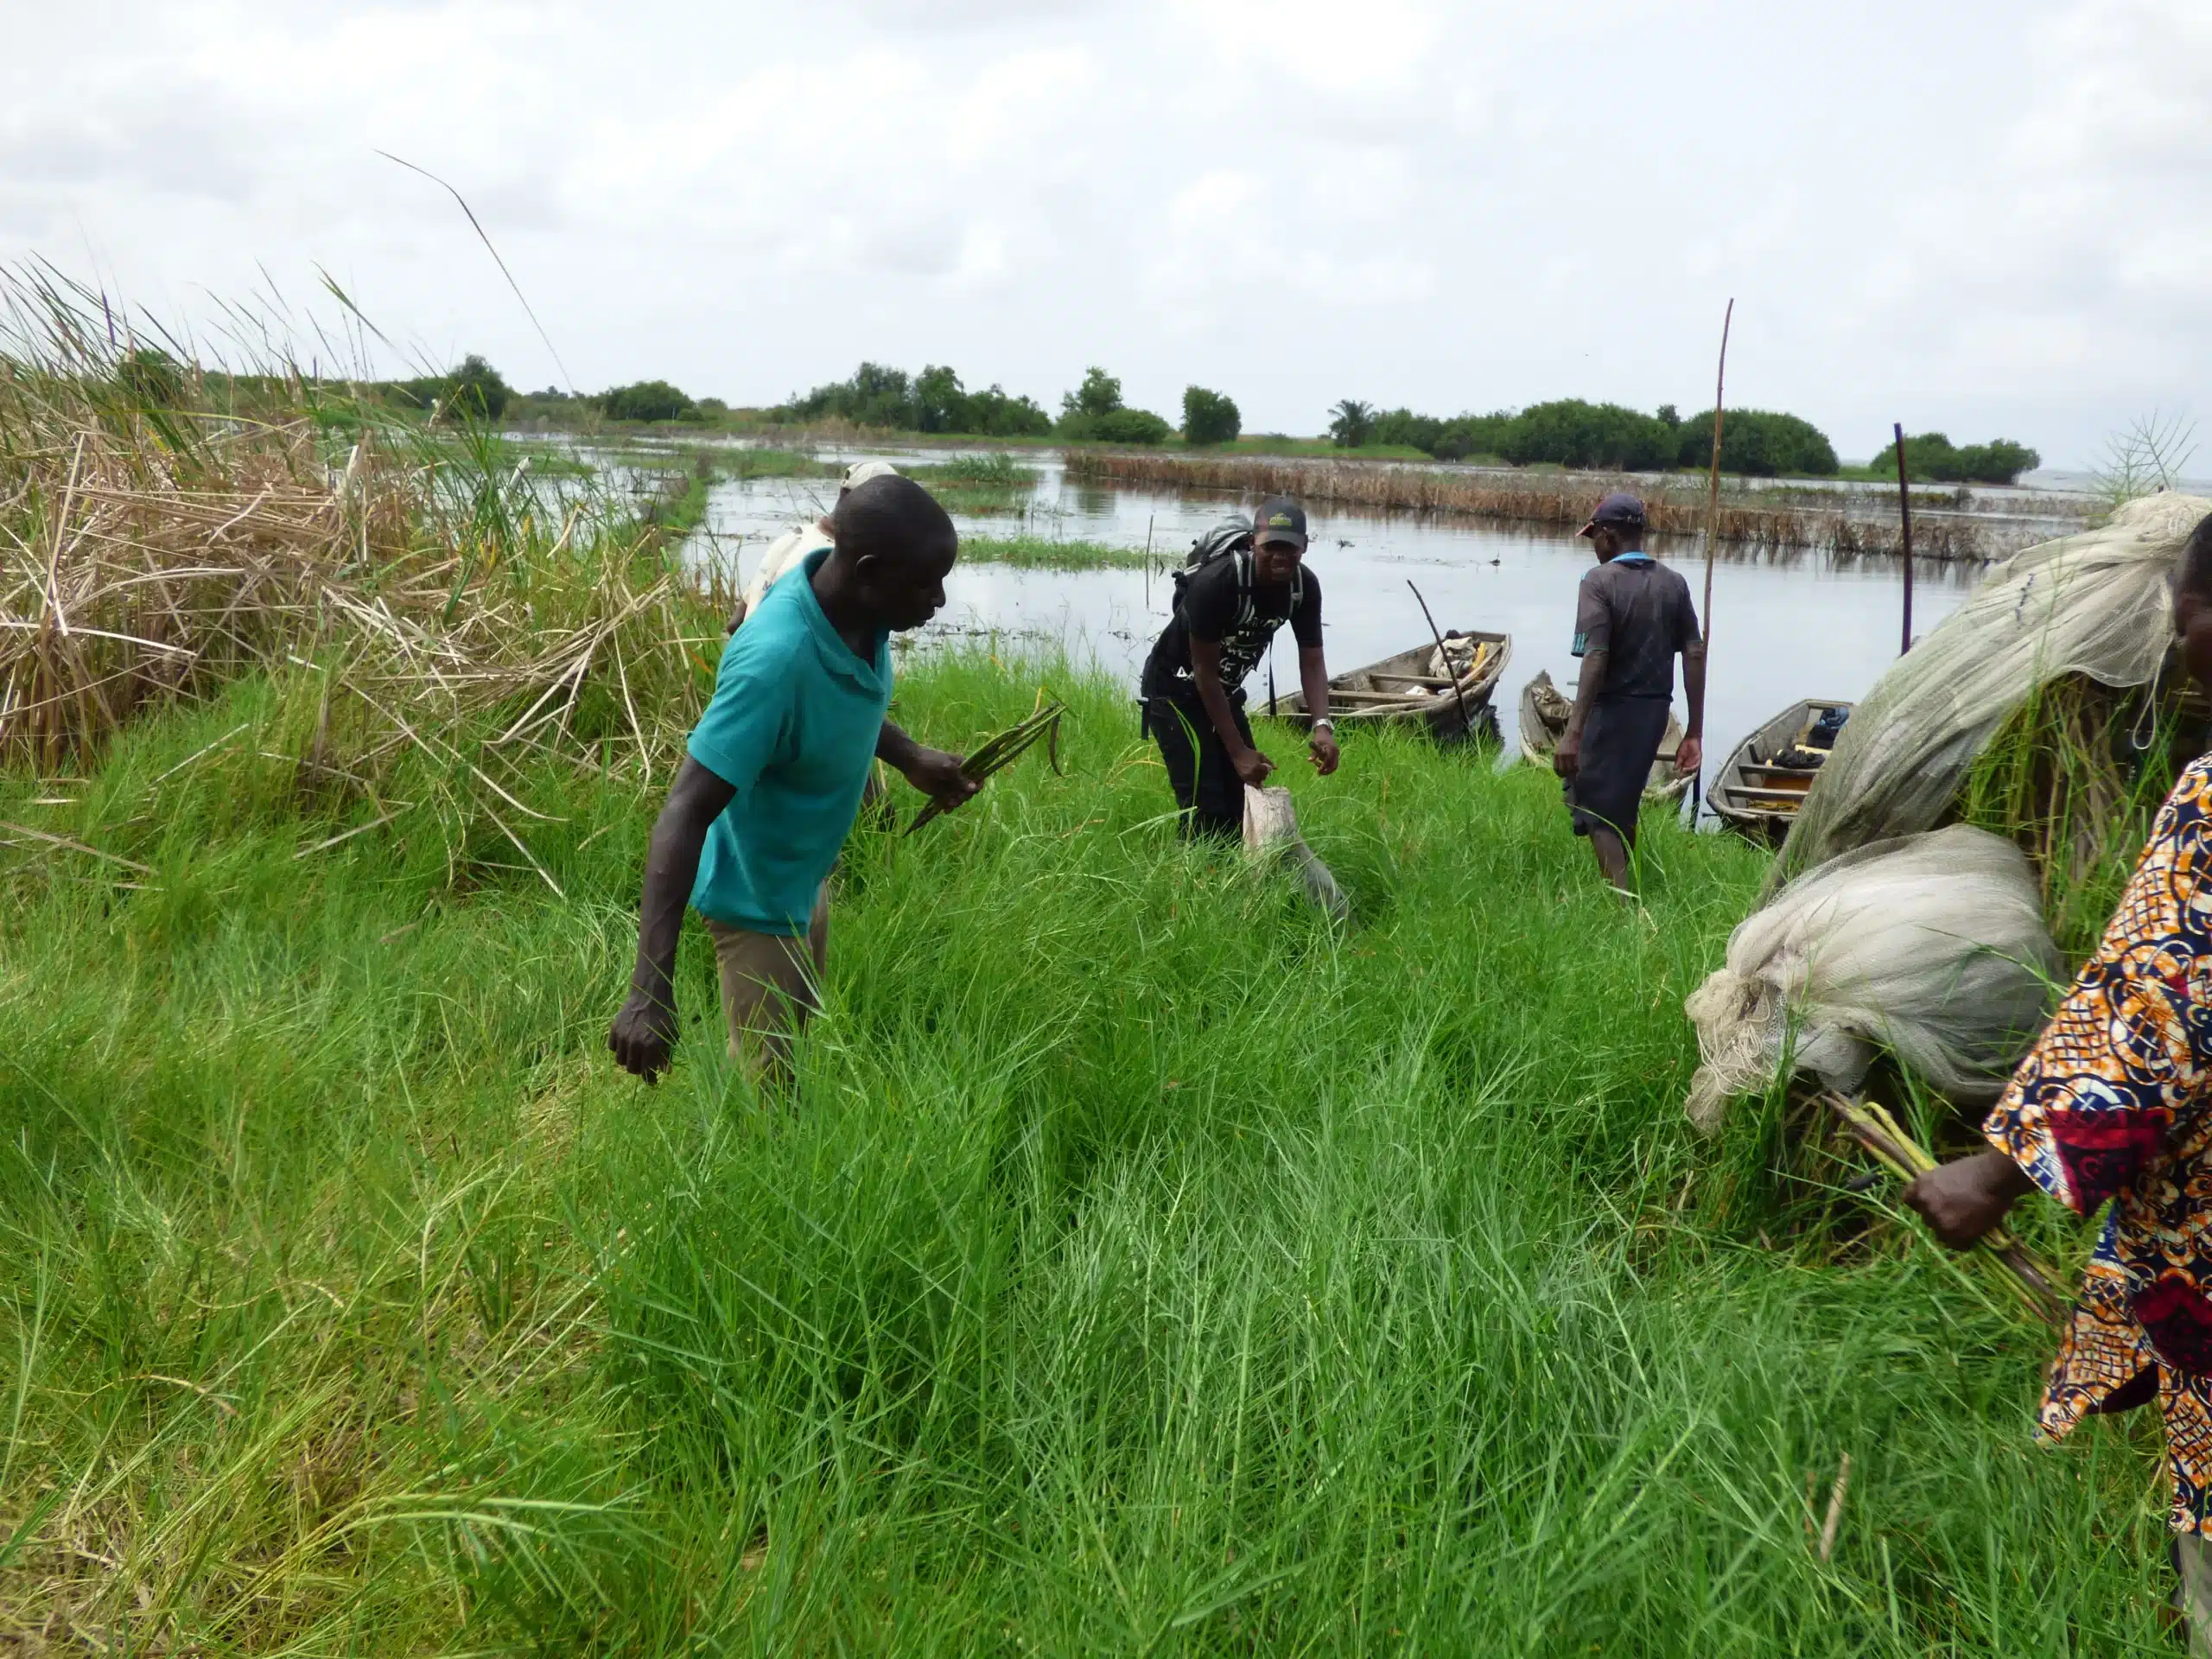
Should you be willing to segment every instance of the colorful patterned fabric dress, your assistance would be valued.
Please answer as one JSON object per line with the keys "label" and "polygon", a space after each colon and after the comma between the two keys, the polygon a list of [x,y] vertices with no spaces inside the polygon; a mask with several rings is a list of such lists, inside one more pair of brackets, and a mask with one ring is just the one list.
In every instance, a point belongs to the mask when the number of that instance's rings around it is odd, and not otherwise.
{"label": "colorful patterned fabric dress", "polygon": [[2048,1382],[2039,1432],[2056,1440],[2088,1414],[2159,1401],[2174,1484],[2171,1525],[2183,1533],[2212,1532],[2212,756],[2191,764],[2171,793],[2102,942],[1983,1125],[1985,1135],[2051,1196],[2087,1217],[2109,1199],[2112,1205]]}

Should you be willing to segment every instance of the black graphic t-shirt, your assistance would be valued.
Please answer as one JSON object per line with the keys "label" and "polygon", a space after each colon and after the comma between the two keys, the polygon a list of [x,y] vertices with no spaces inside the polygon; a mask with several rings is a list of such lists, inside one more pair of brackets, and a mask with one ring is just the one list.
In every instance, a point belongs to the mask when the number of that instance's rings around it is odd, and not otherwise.
{"label": "black graphic t-shirt", "polygon": [[1240,625],[1239,556],[1219,557],[1191,574],[1185,582],[1173,616],[1155,643],[1145,669],[1141,687],[1146,696],[1165,695],[1192,685],[1190,642],[1192,638],[1222,645],[1222,682],[1228,691],[1236,690],[1266,653],[1274,633],[1287,620],[1300,647],[1320,646],[1322,602],[1319,579],[1311,569],[1301,569],[1295,584],[1302,590],[1294,608],[1294,583],[1268,584],[1255,580],[1251,590],[1252,614]]}

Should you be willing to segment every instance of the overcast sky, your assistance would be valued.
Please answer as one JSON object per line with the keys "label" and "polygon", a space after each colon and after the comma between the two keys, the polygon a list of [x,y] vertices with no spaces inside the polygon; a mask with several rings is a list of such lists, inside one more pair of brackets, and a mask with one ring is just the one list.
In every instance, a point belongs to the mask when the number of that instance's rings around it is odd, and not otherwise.
{"label": "overcast sky", "polygon": [[563,374],[449,195],[375,153],[385,149],[444,176],[468,197],[581,388],[656,376],[738,404],[770,402],[874,359],[909,367],[938,361],[1052,405],[1091,362],[1121,374],[1131,401],[1175,415],[1190,381],[1229,391],[1252,430],[1316,431],[1344,396],[1445,414],[1563,396],[1706,407],[1724,303],[1737,298],[1729,401],[1804,413],[1857,458],[1897,419],[1964,441],[2016,436],[2059,466],[2094,461],[2112,429],[2151,410],[2202,414],[2212,308],[2212,4],[2206,0],[1864,0],[1815,8],[1764,0],[1558,0],[1508,7],[1413,0],[835,0],[830,3],[546,3],[0,0],[10,45],[0,86],[0,254],[42,257],[165,317],[207,322],[213,302],[281,296],[298,317],[334,315],[315,273],[325,268],[393,340],[438,365],[480,349],[518,385],[543,386]]}

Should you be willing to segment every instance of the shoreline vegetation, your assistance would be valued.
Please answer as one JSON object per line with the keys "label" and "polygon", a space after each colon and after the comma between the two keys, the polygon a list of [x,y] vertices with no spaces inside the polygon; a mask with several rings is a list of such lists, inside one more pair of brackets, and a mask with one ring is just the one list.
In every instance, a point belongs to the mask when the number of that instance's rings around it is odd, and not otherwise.
{"label": "shoreline vegetation", "polygon": [[[515,391],[483,357],[472,355],[448,374],[375,385],[376,395],[435,419],[457,410],[480,419],[569,431],[677,427],[753,435],[841,431],[882,440],[961,440],[987,444],[1099,444],[1202,452],[1247,448],[1239,408],[1228,394],[1193,385],[1185,389],[1181,424],[1126,404],[1121,378],[1094,365],[1062,399],[1057,418],[1027,396],[1010,396],[998,385],[971,393],[951,367],[932,365],[915,373],[865,361],[850,376],[766,409],[735,409],[716,398],[694,399],[666,381],[645,382],[584,395],[550,387],[530,394]],[[1260,453],[1317,450],[1358,456],[1619,472],[1702,472],[1710,452],[1711,410],[1684,417],[1669,404],[1649,414],[1614,404],[1563,397],[1485,414],[1438,417],[1344,398],[1332,408],[1326,440],[1262,439]],[[1784,411],[1732,410],[1724,425],[1720,465],[1725,475],[1888,481],[1894,476],[1880,447],[1868,465],[1845,468],[1826,433]],[[1906,439],[1908,472],[1916,483],[2009,484],[2041,464],[2036,450],[2007,439],[1961,446],[1933,431]],[[149,372],[167,374],[175,365],[163,358]]]}
{"label": "shoreline vegetation", "polygon": [[[1175,839],[1164,779],[1118,686],[1057,660],[946,651],[902,668],[897,715],[920,739],[966,748],[1059,696],[1062,776],[1033,756],[920,838],[858,825],[841,865],[825,997],[789,1101],[761,1102],[723,1055],[709,941],[686,928],[677,1067],[647,1090],[604,1052],[634,949],[639,862],[711,677],[730,594],[698,589],[664,514],[699,478],[681,467],[601,513],[518,465],[489,430],[308,397],[280,365],[249,407],[188,371],[152,390],[117,359],[99,305],[17,285],[0,346],[0,1350],[11,1357],[0,1467],[0,1645],[163,1652],[1294,1651],[1877,1655],[2163,1650],[2156,1436],[2099,1420],[2051,1452],[2029,1437],[2048,1341],[1907,1223],[1789,1176],[1779,1093],[1700,1141],[1680,1109],[1697,1047],[1680,1010],[1756,894],[1767,861],[1737,839],[1650,823],[1635,908],[1594,882],[1548,775],[1389,731],[1349,734],[1338,775],[1289,770],[1301,828],[1355,907],[1339,930],[1276,874]],[[2025,1243],[2072,1264],[2090,1239],[2048,1205],[2020,1217]]]}
{"label": "shoreline vegetation", "polygon": [[[1708,519],[1702,480],[1566,473],[1515,474],[1363,462],[1205,457],[1113,452],[1071,452],[1065,460],[1069,478],[1098,485],[1254,494],[1287,493],[1304,500],[1384,512],[1456,514],[1491,520],[1580,528],[1595,500],[1610,488],[1630,489],[1646,501],[1648,527],[1656,534],[1702,537]],[[1837,506],[1825,510],[1798,497],[1781,505],[1762,500],[1762,491],[1723,495],[1717,539],[1725,545],[1753,551],[1808,549],[1843,555],[1894,556],[1903,552],[1893,500],[1873,494],[1859,502],[1836,493]],[[1932,512],[1916,500],[1912,550],[1918,559],[1983,561],[2013,550],[1994,537],[1990,526],[1962,515]]]}

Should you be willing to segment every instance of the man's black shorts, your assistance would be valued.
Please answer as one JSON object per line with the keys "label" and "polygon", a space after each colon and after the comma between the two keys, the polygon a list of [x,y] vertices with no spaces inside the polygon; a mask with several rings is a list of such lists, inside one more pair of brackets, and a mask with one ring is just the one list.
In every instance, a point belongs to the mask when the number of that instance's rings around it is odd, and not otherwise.
{"label": "man's black shorts", "polygon": [[1600,825],[1612,828],[1629,843],[1634,843],[1642,797],[1665,733],[1671,699],[1662,697],[1600,698],[1592,706],[1585,728],[1577,775],[1565,783],[1564,795],[1572,811],[1573,832],[1582,836]]}

